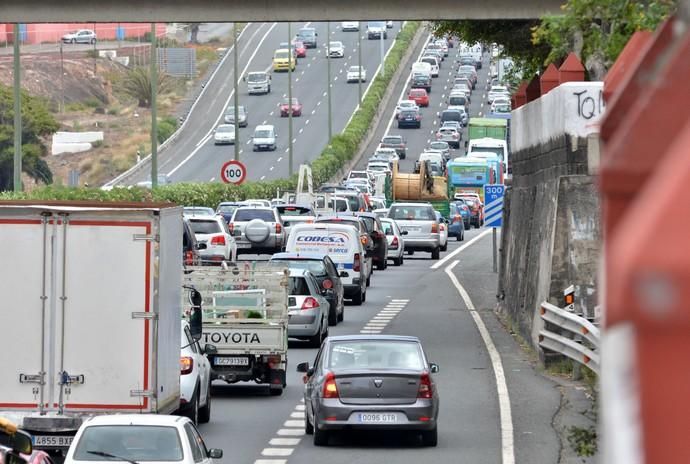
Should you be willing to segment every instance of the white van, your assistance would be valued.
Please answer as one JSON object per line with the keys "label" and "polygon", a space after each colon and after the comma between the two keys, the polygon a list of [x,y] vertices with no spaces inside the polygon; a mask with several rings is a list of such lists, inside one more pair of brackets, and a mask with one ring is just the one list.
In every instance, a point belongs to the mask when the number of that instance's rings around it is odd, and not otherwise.
{"label": "white van", "polygon": [[412,75],[419,74],[423,74],[429,76],[431,79],[432,75],[432,68],[431,64],[424,62],[416,62],[412,64]]}
{"label": "white van", "polygon": [[322,224],[298,224],[293,227],[286,246],[286,252],[296,253],[328,255],[336,265],[343,284],[345,298],[352,299],[354,304],[360,305],[366,300],[367,262],[364,248],[360,239],[359,232],[354,226],[324,223]]}
{"label": "white van", "polygon": [[493,153],[499,156],[499,158],[503,161],[504,166],[508,173],[512,173],[512,168],[509,163],[509,155],[506,141],[487,137],[488,138],[482,138],[470,140],[467,149],[467,156],[481,157],[481,153]]}
{"label": "white van", "polygon": [[267,150],[272,151],[276,151],[276,142],[277,134],[274,125],[260,125],[256,127],[252,140],[253,144],[253,151]]}
{"label": "white van", "polygon": [[427,63],[431,66],[431,70],[430,70],[432,78],[433,77],[438,77],[439,75],[439,70],[440,66],[439,62],[437,58],[433,56],[427,55],[428,56],[423,56],[420,60],[420,62]]}

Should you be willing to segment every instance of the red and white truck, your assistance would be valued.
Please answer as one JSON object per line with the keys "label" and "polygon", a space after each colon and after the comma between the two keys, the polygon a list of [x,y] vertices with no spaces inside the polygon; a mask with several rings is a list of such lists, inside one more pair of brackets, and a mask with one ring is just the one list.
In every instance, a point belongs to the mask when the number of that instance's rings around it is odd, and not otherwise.
{"label": "red and white truck", "polygon": [[33,435],[35,449],[66,450],[83,420],[93,415],[111,413],[174,413],[180,405],[180,345],[182,286],[182,209],[171,204],[13,201],[0,203],[0,286],[3,296],[0,318],[2,333],[2,373],[0,377],[0,416],[8,418]]}

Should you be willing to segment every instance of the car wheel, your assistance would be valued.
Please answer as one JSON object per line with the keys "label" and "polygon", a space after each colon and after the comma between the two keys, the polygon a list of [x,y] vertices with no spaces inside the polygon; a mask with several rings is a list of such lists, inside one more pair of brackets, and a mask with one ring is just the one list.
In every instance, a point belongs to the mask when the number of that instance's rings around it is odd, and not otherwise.
{"label": "car wheel", "polygon": [[96,42],[96,39],[94,38],[92,39],[91,39],[90,43],[93,44],[97,43]]}
{"label": "car wheel", "polygon": [[438,260],[440,257],[440,247],[436,247],[431,253],[431,258],[434,260]]}
{"label": "car wheel", "polygon": [[378,262],[376,267],[378,271],[379,270],[385,270],[386,268],[386,264],[387,264],[385,260],[382,260]]}
{"label": "car wheel", "polygon": [[211,393],[211,382],[209,382],[207,394],[207,399],[206,403],[203,407],[199,409],[199,423],[209,423],[211,416],[211,404],[212,400]]}
{"label": "car wheel", "polygon": [[432,430],[428,431],[422,431],[422,442],[424,446],[435,447],[437,446],[438,438],[438,431],[436,427]]}
{"label": "car wheel", "polygon": [[401,257],[395,258],[394,261],[394,265],[397,266],[401,266],[402,264],[402,255]]}
{"label": "car wheel", "polygon": [[360,290],[352,299],[353,304],[357,305],[361,305],[363,303],[364,299],[364,292],[363,292]]}
{"label": "car wheel", "polygon": [[344,314],[345,308],[343,303],[341,309],[340,315],[339,313],[337,317],[338,322],[343,322],[344,318]]}
{"label": "car wheel", "polygon": [[406,159],[406,154],[401,154],[400,157],[400,159]]}
{"label": "car wheel", "polygon": [[313,440],[315,446],[327,446],[329,439],[329,434],[327,431],[318,429],[318,427],[314,427]]}
{"label": "car wheel", "polygon": [[199,402],[198,400],[199,396],[198,389],[198,385],[193,398],[193,399],[186,412],[184,415],[190,419],[194,424],[194,425],[198,425],[199,421]]}
{"label": "car wheel", "polygon": [[313,435],[314,433],[314,428],[309,419],[308,413],[305,410],[305,434],[309,435]]}
{"label": "car wheel", "polygon": [[362,302],[366,302],[366,290],[365,290],[362,296]]}
{"label": "car wheel", "polygon": [[414,254],[414,250],[408,250],[407,252],[409,256],[415,255]]}
{"label": "car wheel", "polygon": [[75,40],[74,38],[70,40],[71,45],[72,44],[75,44],[76,42],[76,38]]}
{"label": "car wheel", "polygon": [[322,336],[323,328],[321,323],[316,334],[310,337],[309,337],[308,341],[310,346],[315,348],[319,348],[321,345],[323,338]]}
{"label": "car wheel", "polygon": [[441,251],[446,252],[447,250],[447,243],[441,247],[440,250]]}
{"label": "car wheel", "polygon": [[269,392],[270,396],[281,396],[283,392],[283,387],[281,386],[276,386],[278,387],[272,386],[269,387]]}
{"label": "car wheel", "polygon": [[457,241],[462,241],[463,239],[463,234],[462,232],[458,232],[458,235],[456,237]]}
{"label": "car wheel", "polygon": [[366,287],[369,287],[371,284],[371,275],[367,277],[366,283]]}
{"label": "car wheel", "polygon": [[329,326],[333,326],[337,325],[338,319],[337,308],[335,305],[331,307],[329,304],[328,324]]}

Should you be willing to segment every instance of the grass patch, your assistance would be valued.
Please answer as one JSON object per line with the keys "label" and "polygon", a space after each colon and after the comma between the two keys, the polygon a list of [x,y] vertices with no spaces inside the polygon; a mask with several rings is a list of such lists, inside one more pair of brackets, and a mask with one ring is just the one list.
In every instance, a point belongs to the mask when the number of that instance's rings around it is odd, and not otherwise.
{"label": "grass patch", "polygon": [[588,427],[583,427],[571,426],[568,430],[568,436],[567,438],[569,443],[578,456],[587,457],[593,456],[597,453],[598,447],[598,437],[596,428],[592,426]]}

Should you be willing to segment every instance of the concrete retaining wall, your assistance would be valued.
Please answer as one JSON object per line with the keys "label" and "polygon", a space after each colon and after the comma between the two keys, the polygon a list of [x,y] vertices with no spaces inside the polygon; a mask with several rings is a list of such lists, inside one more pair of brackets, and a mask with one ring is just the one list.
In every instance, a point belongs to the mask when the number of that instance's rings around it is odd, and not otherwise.
{"label": "concrete retaining wall", "polygon": [[[563,291],[569,285],[576,286],[576,304],[592,311],[597,302],[596,279],[600,249],[599,217],[600,211],[595,177],[590,175],[590,165],[595,163],[595,155],[587,138],[597,128],[593,123],[569,120],[580,116],[561,117],[572,108],[565,104],[584,82],[560,86],[542,98],[520,108],[513,113],[512,136],[514,150],[511,154],[513,173],[512,183],[506,195],[499,275],[499,311],[508,315],[523,338],[538,348],[538,333],[542,326],[538,311],[540,303],[546,300],[562,307]],[[548,114],[552,118],[549,127],[543,126]]]}

